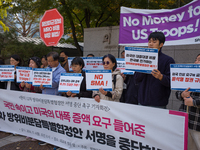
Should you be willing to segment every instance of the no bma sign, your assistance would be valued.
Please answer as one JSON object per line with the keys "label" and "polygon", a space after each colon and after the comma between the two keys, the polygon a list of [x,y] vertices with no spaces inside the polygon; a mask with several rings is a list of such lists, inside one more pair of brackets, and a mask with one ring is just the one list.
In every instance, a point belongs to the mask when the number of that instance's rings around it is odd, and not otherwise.
{"label": "no bma sign", "polygon": [[40,22],[40,38],[42,39],[46,46],[56,46],[61,38],[64,32],[63,18],[56,8],[55,9],[47,10],[43,16]]}

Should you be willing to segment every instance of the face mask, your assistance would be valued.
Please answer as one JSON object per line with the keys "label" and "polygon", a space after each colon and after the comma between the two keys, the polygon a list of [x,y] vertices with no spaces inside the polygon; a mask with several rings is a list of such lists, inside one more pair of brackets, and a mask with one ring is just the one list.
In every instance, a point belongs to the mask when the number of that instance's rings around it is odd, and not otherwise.
{"label": "face mask", "polygon": [[65,58],[63,57],[59,57],[59,60],[62,62],[66,61],[65,60]]}

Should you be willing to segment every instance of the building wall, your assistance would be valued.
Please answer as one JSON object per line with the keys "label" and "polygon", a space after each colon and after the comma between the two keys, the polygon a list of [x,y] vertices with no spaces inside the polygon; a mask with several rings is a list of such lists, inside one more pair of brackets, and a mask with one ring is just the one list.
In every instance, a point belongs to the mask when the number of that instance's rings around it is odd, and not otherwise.
{"label": "building wall", "polygon": [[[124,50],[124,46],[118,46],[119,36],[119,26],[113,26],[111,27],[90,28],[88,28],[84,29],[84,51],[83,55],[85,56],[90,53],[92,53],[96,56],[102,56],[109,53],[113,54],[117,59],[118,55],[120,58],[120,53]],[[170,56],[174,59],[176,63],[194,63],[196,57],[200,52],[200,42],[199,44],[193,45],[170,46],[164,46],[162,50],[163,52],[164,53]],[[175,91],[172,91],[167,108],[170,109],[174,110],[178,110],[179,106],[180,106],[181,102],[176,99],[175,95]]]}

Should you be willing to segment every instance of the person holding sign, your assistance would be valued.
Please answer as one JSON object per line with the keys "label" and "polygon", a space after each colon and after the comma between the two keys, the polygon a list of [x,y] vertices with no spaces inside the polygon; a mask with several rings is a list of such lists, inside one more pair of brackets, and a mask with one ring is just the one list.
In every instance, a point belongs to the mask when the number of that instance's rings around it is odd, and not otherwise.
{"label": "person holding sign", "polygon": [[100,99],[102,99],[106,100],[119,102],[120,99],[122,94],[123,88],[123,79],[121,75],[121,71],[117,69],[117,63],[116,59],[113,55],[109,54],[107,54],[102,58],[103,64],[104,69],[107,70],[111,70],[112,72],[112,80],[113,82],[112,87],[113,91],[109,92],[110,91],[106,91],[102,88],[99,89],[99,91],[93,91],[93,96],[95,100],[95,101],[100,102]]}
{"label": "person holding sign", "polygon": [[[11,56],[10,59],[10,65],[14,65],[15,66],[15,70],[16,70],[16,65],[17,66],[20,66],[21,64],[21,59],[19,55],[15,54]],[[12,90],[20,91],[19,84],[18,82],[17,84],[16,77],[16,71],[15,72],[15,76],[14,79],[15,77],[14,82],[8,82],[7,85],[7,89]]]}
{"label": "person holding sign", "polygon": [[[187,91],[191,88],[188,88],[184,91],[178,91],[174,94],[176,94],[176,98],[182,101],[182,103],[179,109],[181,111],[188,112],[189,114],[189,127],[188,144],[188,149],[192,149],[195,150],[195,148],[198,150],[200,149],[200,93],[195,92],[191,92]],[[195,64],[200,64],[200,54],[198,54],[195,61]],[[195,145],[192,144],[194,143]]]}
{"label": "person holding sign", "polygon": [[154,48],[158,49],[158,69],[153,69],[151,73],[151,74],[140,73],[138,72],[135,73],[135,77],[136,83],[141,81],[140,86],[138,92],[138,102],[140,105],[157,107],[162,108],[166,108],[171,91],[170,86],[170,64],[174,64],[175,63],[174,59],[162,53],[162,48],[165,42],[165,35],[161,32],[154,32],[149,35],[148,40],[148,48]]}
{"label": "person holding sign", "polygon": [[51,52],[47,54],[47,59],[49,67],[46,68],[51,68],[53,72],[52,82],[52,86],[51,88],[45,87],[43,87],[42,83],[40,86],[41,91],[42,89],[42,94],[58,95],[60,95],[60,93],[58,91],[58,87],[61,74],[62,73],[66,73],[65,69],[60,65],[59,60],[59,54],[56,52]]}
{"label": "person holding sign", "polygon": [[86,83],[85,72],[82,71],[83,67],[85,66],[84,63],[83,59],[79,57],[75,57],[71,62],[71,66],[74,73],[82,73],[83,78],[82,82],[80,86],[80,92],[79,94],[73,93],[70,91],[66,92],[66,96],[69,97],[79,97],[92,98],[92,91],[87,91],[86,88]]}
{"label": "person holding sign", "polygon": [[[39,87],[35,87],[30,84],[26,83],[24,82],[25,81],[21,82],[19,86],[20,90],[28,92],[41,93],[42,93],[41,89]],[[32,56],[29,60],[29,67],[34,68],[40,68],[41,62],[40,58],[39,58],[35,56],[33,58]]]}

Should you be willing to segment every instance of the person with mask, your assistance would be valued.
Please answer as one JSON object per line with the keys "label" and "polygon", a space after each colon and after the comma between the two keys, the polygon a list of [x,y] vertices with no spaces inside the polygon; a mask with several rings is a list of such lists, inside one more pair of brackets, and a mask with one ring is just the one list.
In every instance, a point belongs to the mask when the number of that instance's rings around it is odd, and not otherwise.
{"label": "person with mask", "polygon": [[68,59],[68,53],[66,51],[62,51],[61,50],[59,59],[61,63],[61,66],[67,71],[65,72],[69,72]]}

